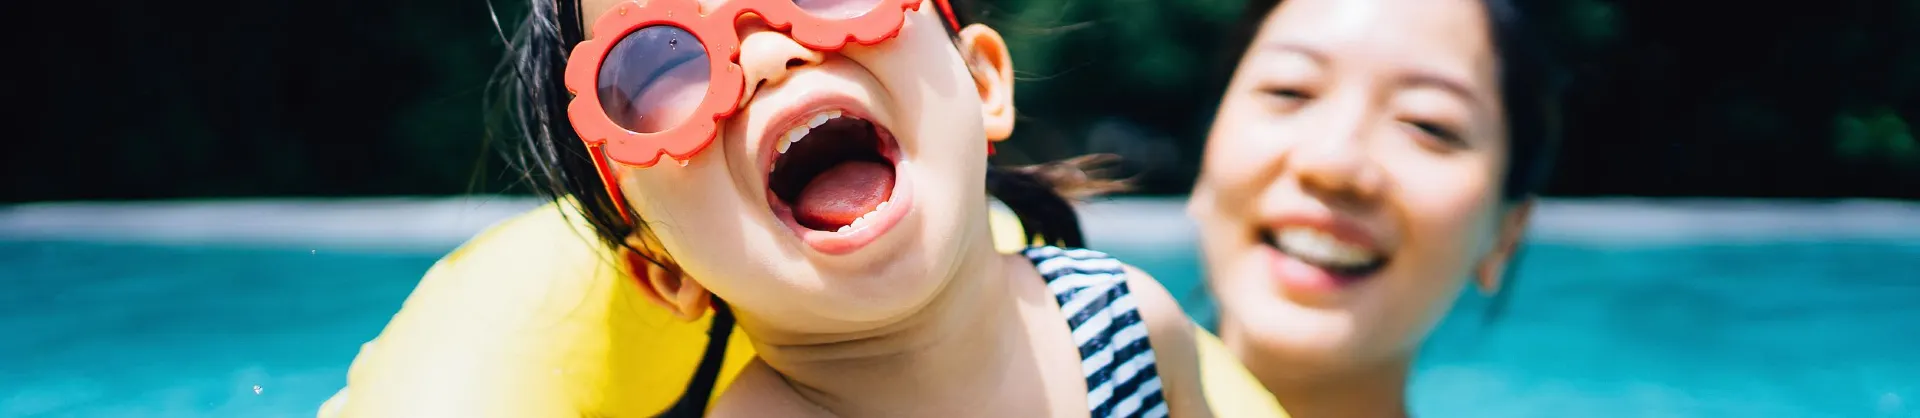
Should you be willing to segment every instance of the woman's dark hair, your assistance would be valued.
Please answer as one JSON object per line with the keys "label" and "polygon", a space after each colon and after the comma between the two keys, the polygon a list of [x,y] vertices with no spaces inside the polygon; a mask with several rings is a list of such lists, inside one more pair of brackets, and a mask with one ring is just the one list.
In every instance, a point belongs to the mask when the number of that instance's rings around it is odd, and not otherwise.
{"label": "woman's dark hair", "polygon": [[[524,181],[544,197],[558,202],[570,197],[599,240],[611,249],[624,247],[647,260],[663,261],[656,255],[631,247],[628,237],[650,238],[647,224],[634,213],[624,213],[602,185],[595,164],[567,118],[567,107],[572,97],[564,84],[565,67],[572,47],[584,40],[585,29],[578,0],[531,0],[524,21],[506,40],[508,53],[498,69],[497,91],[490,106],[505,118],[493,120],[505,126],[508,162],[522,173]],[[985,181],[988,193],[1011,209],[1019,220],[1027,240],[1072,247],[1086,245],[1070,199],[1123,189],[1121,182],[1099,180],[1088,174],[1086,167],[1108,161],[1101,157],[1083,157],[1059,162],[1015,168],[989,167]],[[700,364],[679,402],[662,416],[699,416],[704,410],[718,373],[734,318],[724,302],[715,297],[716,314],[709,330],[709,345]],[[976,22],[979,17],[971,0],[949,0],[961,27]]]}
{"label": "woman's dark hair", "polygon": [[[1482,0],[1490,24],[1489,31],[1498,62],[1498,74],[1509,139],[1509,156],[1500,196],[1510,204],[1536,194],[1544,187],[1551,173],[1561,136],[1559,102],[1567,81],[1566,74],[1546,44],[1544,36],[1531,18],[1511,0]],[[1249,0],[1231,38],[1238,43],[1229,46],[1222,79],[1230,79],[1244,53],[1251,47],[1263,24],[1283,0]]]}

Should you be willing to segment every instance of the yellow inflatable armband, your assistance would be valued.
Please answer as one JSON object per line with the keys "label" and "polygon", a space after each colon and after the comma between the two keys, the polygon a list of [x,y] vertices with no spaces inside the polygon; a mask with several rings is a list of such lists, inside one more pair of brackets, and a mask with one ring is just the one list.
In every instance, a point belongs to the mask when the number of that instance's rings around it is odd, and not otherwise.
{"label": "yellow inflatable armband", "polygon": [[[550,204],[490,227],[433,265],[384,330],[364,346],[349,368],[348,384],[320,407],[318,418],[405,417],[501,417],[654,416],[674,405],[692,377],[707,345],[711,316],[684,323],[644,300],[638,287],[598,242],[570,204]],[[1219,415],[1241,417],[1285,416],[1271,398],[1212,335],[1201,329],[1198,337],[1207,396]],[[724,388],[754,354],[748,339],[736,328],[729,339],[716,388]],[[990,215],[997,248],[1010,252],[1026,247],[1017,218],[998,206]]]}

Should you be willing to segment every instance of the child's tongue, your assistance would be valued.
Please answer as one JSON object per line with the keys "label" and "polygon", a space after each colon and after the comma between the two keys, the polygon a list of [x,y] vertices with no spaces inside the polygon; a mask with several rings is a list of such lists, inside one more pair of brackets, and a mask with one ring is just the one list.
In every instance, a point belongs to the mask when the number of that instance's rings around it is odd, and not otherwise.
{"label": "child's tongue", "polygon": [[816,230],[833,231],[874,210],[890,196],[894,180],[893,168],[889,165],[863,161],[847,161],[833,167],[815,177],[800,193],[795,206],[795,218],[803,226]]}

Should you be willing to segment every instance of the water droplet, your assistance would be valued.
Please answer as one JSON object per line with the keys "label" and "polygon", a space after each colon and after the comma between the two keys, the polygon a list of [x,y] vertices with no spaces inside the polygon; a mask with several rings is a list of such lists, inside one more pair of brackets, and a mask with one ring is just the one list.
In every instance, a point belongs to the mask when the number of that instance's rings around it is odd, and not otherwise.
{"label": "water droplet", "polygon": [[310,248],[310,255],[312,255],[317,254],[317,250],[311,250]]}
{"label": "water droplet", "polygon": [[675,159],[679,166],[684,167],[688,166],[690,162],[690,160],[681,160]]}
{"label": "water droplet", "polygon": [[670,50],[677,50],[677,42],[678,42],[677,38],[673,38],[669,40],[668,45]]}
{"label": "water droplet", "polygon": [[258,385],[255,385],[251,387],[254,394],[259,395],[262,393],[262,387]]}
{"label": "water droplet", "polygon": [[627,14],[628,10],[626,6],[622,6],[617,11],[620,16],[624,16]]}
{"label": "water droplet", "polygon": [[673,16],[673,12],[672,11],[668,11],[664,14],[667,18],[671,18]]}

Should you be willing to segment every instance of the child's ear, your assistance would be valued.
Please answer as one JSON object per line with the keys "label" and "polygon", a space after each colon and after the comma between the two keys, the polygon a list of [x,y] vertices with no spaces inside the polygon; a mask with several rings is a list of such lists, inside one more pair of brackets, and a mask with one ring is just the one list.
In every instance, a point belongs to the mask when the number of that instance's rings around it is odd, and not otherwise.
{"label": "child's ear", "polygon": [[1517,250],[1522,239],[1535,202],[1532,198],[1528,199],[1505,210],[1501,217],[1496,244],[1492,251],[1483,259],[1477,269],[1477,284],[1483,294],[1490,295],[1498,293],[1504,279],[1503,275],[1509,270],[1508,266]]}
{"label": "child's ear", "polygon": [[642,296],[650,302],[668,311],[683,321],[694,321],[705,315],[711,304],[711,296],[697,281],[689,279],[678,268],[669,268],[647,258],[634,250],[624,250],[630,271],[638,283]]}
{"label": "child's ear", "polygon": [[996,31],[984,25],[974,24],[961,29],[957,35],[959,50],[971,73],[981,100],[986,136],[989,141],[1002,141],[1009,137],[1013,129],[1015,116],[1013,96],[1013,66],[1006,42]]}

